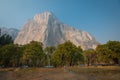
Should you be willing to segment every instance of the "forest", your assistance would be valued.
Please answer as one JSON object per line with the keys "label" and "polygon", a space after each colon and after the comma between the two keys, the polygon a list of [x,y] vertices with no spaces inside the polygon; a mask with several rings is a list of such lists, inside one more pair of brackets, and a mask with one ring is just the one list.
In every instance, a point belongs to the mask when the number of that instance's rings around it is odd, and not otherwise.
{"label": "forest", "polygon": [[72,42],[68,41],[64,43],[57,46],[58,47],[51,46],[44,48],[42,43],[34,41],[32,41],[28,44],[24,45],[20,45],[14,44],[13,43],[11,36],[5,34],[5,35],[0,36],[0,67],[21,67],[25,65],[29,66],[30,67],[37,67],[52,66],[57,67],[70,66],[74,66],[83,64],[87,66],[98,65],[119,65],[120,61],[120,42],[118,41],[108,41],[107,43],[99,45],[94,49],[82,50],[82,49],[79,45],[78,47],[73,44]]}

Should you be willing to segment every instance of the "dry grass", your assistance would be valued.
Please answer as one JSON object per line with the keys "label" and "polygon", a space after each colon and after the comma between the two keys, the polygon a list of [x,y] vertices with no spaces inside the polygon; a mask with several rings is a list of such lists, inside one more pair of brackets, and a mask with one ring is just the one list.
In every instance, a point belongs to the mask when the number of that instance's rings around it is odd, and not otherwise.
{"label": "dry grass", "polygon": [[14,69],[12,68],[0,69],[0,80],[120,80],[120,67],[119,67],[113,66],[115,67],[70,67],[65,70],[62,68],[28,68],[24,69],[18,68]]}
{"label": "dry grass", "polygon": [[95,67],[91,66],[93,67],[69,67],[68,70],[74,73],[79,74],[85,76],[89,77],[88,78],[88,80],[120,80],[120,66],[103,66],[105,67],[101,66]]}

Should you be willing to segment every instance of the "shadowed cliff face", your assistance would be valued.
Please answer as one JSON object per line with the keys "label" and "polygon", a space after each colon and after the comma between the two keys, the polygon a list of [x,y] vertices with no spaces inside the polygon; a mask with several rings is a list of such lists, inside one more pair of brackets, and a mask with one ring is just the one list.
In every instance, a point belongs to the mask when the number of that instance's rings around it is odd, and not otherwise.
{"label": "shadowed cliff face", "polygon": [[87,49],[92,48],[94,49],[99,43],[96,41],[94,37],[93,37],[88,33],[84,31],[78,30],[60,22],[53,14],[54,13],[48,12],[43,12],[45,13],[38,14],[33,17],[34,18],[30,20],[25,23],[22,28],[15,40],[14,42],[15,44],[19,44],[23,45],[29,43],[31,41],[38,41],[43,43],[44,47],[49,46],[57,46],[57,45],[65,42],[69,40],[77,46],[81,46],[83,49]]}

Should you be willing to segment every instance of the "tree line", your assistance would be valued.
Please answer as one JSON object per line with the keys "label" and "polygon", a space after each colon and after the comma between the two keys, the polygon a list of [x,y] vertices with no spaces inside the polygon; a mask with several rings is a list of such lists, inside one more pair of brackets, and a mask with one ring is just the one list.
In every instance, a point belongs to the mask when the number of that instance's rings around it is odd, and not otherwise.
{"label": "tree line", "polygon": [[84,52],[80,46],[76,47],[72,42],[68,41],[64,43],[57,46],[58,47],[51,46],[44,48],[43,49],[43,44],[39,42],[33,41],[32,40],[29,44],[23,45],[21,45],[13,44],[13,41],[11,41],[11,37],[8,35],[2,35],[4,36],[0,36],[0,66],[9,67],[19,67],[25,65],[29,66],[30,67],[42,67],[47,65],[49,66],[51,65],[57,67],[67,66],[71,66],[83,64],[91,65],[98,64],[118,64],[120,60],[120,42],[118,41],[109,41],[105,44],[99,45],[94,49],[84,50]]}

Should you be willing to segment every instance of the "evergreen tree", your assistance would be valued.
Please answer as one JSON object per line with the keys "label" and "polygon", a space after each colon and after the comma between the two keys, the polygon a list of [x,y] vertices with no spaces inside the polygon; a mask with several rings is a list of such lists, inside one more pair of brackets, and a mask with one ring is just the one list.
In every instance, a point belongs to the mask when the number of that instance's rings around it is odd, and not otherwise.
{"label": "evergreen tree", "polygon": [[7,45],[5,44],[13,43],[12,37],[6,34],[2,35],[0,37],[0,46]]}

